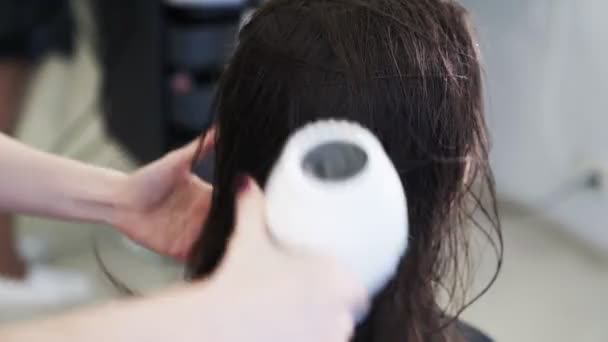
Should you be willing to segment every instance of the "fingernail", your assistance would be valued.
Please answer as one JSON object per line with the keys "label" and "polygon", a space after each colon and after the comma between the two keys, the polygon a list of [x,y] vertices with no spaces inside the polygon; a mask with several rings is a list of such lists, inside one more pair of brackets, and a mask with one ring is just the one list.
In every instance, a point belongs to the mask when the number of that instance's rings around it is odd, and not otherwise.
{"label": "fingernail", "polygon": [[239,174],[236,178],[235,184],[236,190],[238,194],[245,192],[248,188],[250,183],[249,178],[247,175],[243,174]]}

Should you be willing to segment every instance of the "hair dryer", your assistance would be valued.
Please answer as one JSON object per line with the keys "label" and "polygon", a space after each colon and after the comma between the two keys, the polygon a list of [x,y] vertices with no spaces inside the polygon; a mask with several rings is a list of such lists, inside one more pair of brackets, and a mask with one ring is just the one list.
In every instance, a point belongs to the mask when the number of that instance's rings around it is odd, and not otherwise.
{"label": "hair dryer", "polygon": [[265,188],[268,227],[274,238],[283,246],[334,257],[363,283],[372,295],[381,290],[394,273],[407,247],[408,241],[408,222],[406,197],[398,174],[379,141],[370,131],[357,124],[344,121],[326,120],[310,124],[295,132],[289,139],[271,173]]}

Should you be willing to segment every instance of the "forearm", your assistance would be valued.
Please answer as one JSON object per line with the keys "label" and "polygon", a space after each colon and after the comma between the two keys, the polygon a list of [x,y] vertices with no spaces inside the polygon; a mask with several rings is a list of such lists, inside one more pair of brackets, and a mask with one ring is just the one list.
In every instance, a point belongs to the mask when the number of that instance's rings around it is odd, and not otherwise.
{"label": "forearm", "polygon": [[[179,289],[170,291],[156,297],[119,302],[86,311],[76,312],[60,317],[37,322],[28,322],[0,328],[0,342],[61,342],[104,341],[122,342],[145,341],[199,341],[230,342],[218,331],[225,328],[234,329],[233,325],[226,321],[220,323],[214,311],[226,305],[217,305],[219,301],[204,289],[202,284],[189,289]],[[224,314],[222,318],[227,318]]]}
{"label": "forearm", "polygon": [[[128,321],[131,326],[125,333],[124,326],[127,322],[128,317],[133,315],[137,308],[129,307],[124,303],[116,303],[100,308],[74,312],[61,317],[55,317],[41,321],[12,324],[0,329],[0,340],[4,342],[58,342],[107,341],[126,342],[128,337],[132,342],[142,340],[137,335],[138,330],[146,333],[146,329],[136,322]],[[128,334],[128,336],[118,336]]]}
{"label": "forearm", "polygon": [[73,219],[97,222],[106,222],[111,216],[114,209],[113,195],[120,184],[125,180],[126,176],[122,173],[88,165],[35,150],[0,134],[0,211],[8,211],[36,215],[41,215],[67,219]]}

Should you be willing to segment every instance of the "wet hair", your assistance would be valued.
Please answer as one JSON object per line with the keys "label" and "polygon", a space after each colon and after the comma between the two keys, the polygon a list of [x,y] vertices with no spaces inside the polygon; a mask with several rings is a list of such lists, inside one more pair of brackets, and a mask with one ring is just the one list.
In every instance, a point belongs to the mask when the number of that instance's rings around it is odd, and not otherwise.
{"label": "wet hair", "polygon": [[502,260],[502,240],[496,207],[493,178],[488,163],[488,140],[482,100],[482,76],[478,51],[465,9],[454,0],[270,0],[258,9],[241,31],[235,52],[219,82],[216,101],[217,121],[213,202],[207,222],[187,262],[188,278],[197,279],[210,276],[221,260],[233,230],[235,185],[238,175],[248,174],[263,186],[289,135],[307,123],[326,118],[346,119],[361,124],[377,136],[399,173],[409,204],[410,246],[392,279],[374,299],[370,314],[357,328],[353,341],[409,342],[426,341],[450,341],[459,339],[452,322],[470,302],[466,297],[471,226],[488,239],[497,253],[496,276]]}

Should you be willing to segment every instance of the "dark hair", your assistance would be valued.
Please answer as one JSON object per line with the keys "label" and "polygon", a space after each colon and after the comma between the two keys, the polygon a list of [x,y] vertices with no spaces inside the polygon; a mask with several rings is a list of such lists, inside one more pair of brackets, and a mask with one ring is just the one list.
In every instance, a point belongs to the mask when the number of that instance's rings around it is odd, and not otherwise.
{"label": "dark hair", "polygon": [[[469,285],[464,279],[469,253],[469,226],[477,227],[492,244],[497,252],[497,275],[502,259],[502,240],[495,202],[494,183],[488,163],[488,140],[483,111],[481,69],[477,50],[465,9],[453,0],[270,0],[258,10],[240,33],[236,51],[220,81],[216,100],[217,122],[216,161],[212,207],[203,231],[188,261],[188,277],[198,278],[210,275],[221,260],[233,229],[235,182],[239,174],[248,174],[263,186],[289,135],[307,123],[325,118],[336,118],[354,121],[371,130],[379,139],[398,171],[408,199],[410,228],[409,248],[392,280],[374,299],[370,314],[357,329],[353,341],[447,341],[457,337],[450,322],[468,305],[463,293]],[[440,293],[448,294],[448,307],[439,304]],[[488,224],[481,224],[474,212],[480,212]],[[489,200],[482,202],[482,191],[487,191]]]}

